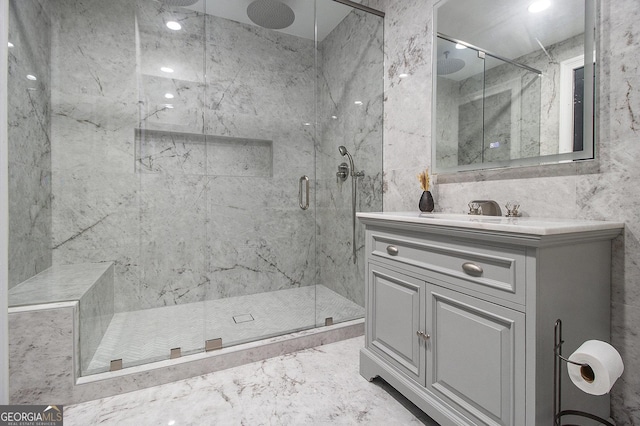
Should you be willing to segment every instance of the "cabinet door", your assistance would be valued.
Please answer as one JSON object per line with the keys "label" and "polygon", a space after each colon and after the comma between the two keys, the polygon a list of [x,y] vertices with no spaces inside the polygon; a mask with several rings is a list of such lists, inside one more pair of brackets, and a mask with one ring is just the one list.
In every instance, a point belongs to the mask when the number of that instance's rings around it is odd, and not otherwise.
{"label": "cabinet door", "polygon": [[424,282],[377,265],[370,262],[368,267],[369,279],[366,329],[367,335],[367,344],[369,348],[412,379],[424,386],[425,382],[424,362],[425,360],[424,347],[420,345],[420,338],[416,332],[424,330],[425,318],[423,307],[425,286]]}
{"label": "cabinet door", "polygon": [[525,332],[524,314],[510,309],[427,283],[427,330],[431,336],[427,351],[427,388],[440,398],[483,424],[492,425],[507,425],[524,424]]}

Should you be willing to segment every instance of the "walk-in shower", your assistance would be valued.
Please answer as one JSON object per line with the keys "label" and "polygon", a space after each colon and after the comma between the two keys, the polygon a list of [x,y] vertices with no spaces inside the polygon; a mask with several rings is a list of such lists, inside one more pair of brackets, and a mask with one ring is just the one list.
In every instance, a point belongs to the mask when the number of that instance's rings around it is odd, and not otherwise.
{"label": "walk-in shower", "polygon": [[[378,211],[382,209],[383,26],[381,14],[345,1],[233,0],[11,0],[10,5],[9,47],[10,305],[19,306],[79,300],[80,369],[83,376],[242,343],[363,317],[365,265],[352,263],[364,254],[362,229],[352,229],[352,211]],[[352,192],[335,179],[335,165],[342,157],[338,145],[351,152],[366,175],[352,180],[358,191],[358,206],[352,206]],[[301,209],[298,198],[300,177],[309,177],[309,208]],[[267,14],[277,2],[289,9],[281,23]]]}

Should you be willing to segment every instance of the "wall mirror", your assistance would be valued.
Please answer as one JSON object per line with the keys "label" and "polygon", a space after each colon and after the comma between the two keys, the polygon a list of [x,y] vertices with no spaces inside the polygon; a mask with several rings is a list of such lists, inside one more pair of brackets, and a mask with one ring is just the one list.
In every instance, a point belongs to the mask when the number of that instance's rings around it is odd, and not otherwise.
{"label": "wall mirror", "polygon": [[594,158],[594,112],[596,0],[440,0],[434,7],[433,109],[432,170],[437,173],[566,162]]}

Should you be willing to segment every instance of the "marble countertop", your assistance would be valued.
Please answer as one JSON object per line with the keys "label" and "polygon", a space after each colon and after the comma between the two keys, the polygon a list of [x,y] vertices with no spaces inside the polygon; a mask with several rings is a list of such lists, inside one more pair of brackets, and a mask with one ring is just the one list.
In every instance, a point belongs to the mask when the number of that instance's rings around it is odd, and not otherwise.
{"label": "marble countertop", "polygon": [[365,222],[369,220],[399,222],[436,226],[505,232],[534,235],[554,235],[592,231],[619,230],[624,229],[624,222],[552,218],[490,216],[440,213],[402,212],[361,212],[356,215],[361,221]]}

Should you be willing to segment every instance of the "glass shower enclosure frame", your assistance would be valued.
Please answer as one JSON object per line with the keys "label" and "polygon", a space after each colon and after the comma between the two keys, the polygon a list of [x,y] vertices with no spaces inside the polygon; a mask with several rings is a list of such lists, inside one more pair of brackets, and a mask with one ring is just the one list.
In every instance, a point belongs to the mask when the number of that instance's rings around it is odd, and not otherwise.
{"label": "glass shower enclosure frame", "polygon": [[[263,28],[227,9],[235,0],[201,0],[190,7],[176,7],[171,0],[139,0],[89,1],[78,7],[77,0],[10,0],[9,43],[9,147],[10,221],[9,298],[17,306],[39,300],[30,290],[64,293],[65,283],[54,281],[60,270],[88,282],[80,302],[81,376],[239,344],[364,317],[363,232],[359,225],[352,236],[353,196],[358,211],[382,211],[382,171],[383,33],[382,14],[352,2],[327,0],[306,1],[309,11],[296,9],[290,31]],[[346,145],[360,174],[343,181],[335,175],[344,159],[337,147]]]}

